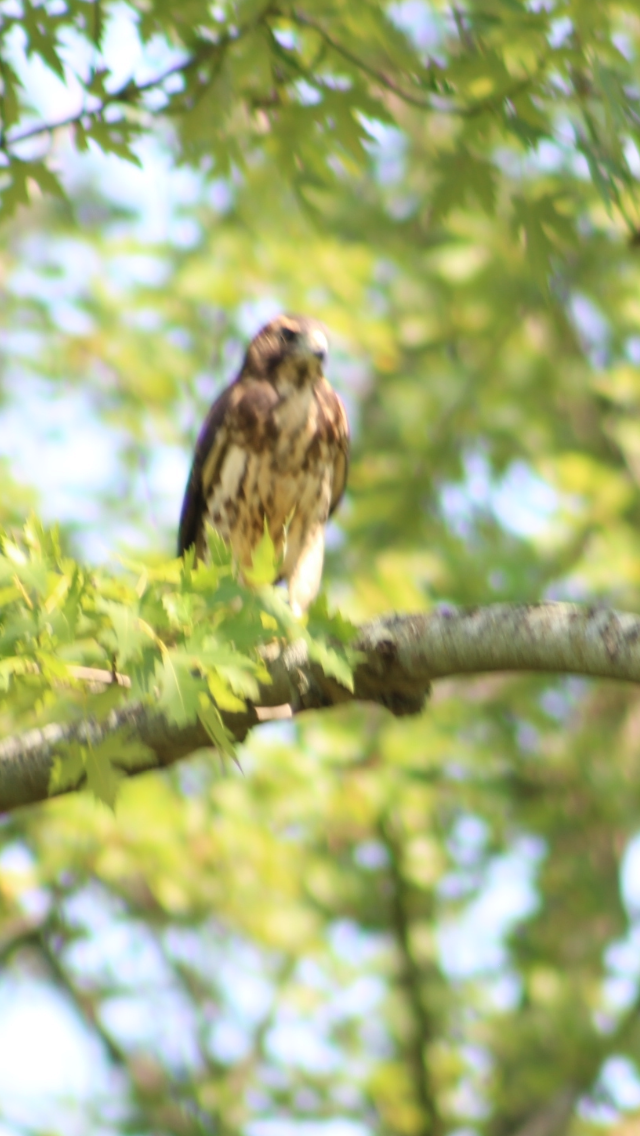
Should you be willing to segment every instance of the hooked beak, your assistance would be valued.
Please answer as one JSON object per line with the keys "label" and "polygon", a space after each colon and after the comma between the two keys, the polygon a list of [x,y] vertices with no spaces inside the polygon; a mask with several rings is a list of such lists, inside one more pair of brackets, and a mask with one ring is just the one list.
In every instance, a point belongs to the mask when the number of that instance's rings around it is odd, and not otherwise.
{"label": "hooked beak", "polygon": [[323,365],[328,357],[328,341],[324,332],[319,328],[310,328],[306,333],[301,343],[301,347],[304,353],[316,359]]}

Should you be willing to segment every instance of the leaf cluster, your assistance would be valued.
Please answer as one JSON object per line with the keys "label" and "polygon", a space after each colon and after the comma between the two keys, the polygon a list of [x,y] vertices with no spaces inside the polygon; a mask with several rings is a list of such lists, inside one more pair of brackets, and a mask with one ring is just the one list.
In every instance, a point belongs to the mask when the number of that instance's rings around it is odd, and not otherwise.
{"label": "leaf cluster", "polygon": [[[195,0],[182,10],[158,0],[130,11],[142,50],[163,47],[167,62],[149,78],[114,82],[106,31],[118,18],[118,6],[71,0],[54,7],[19,0],[0,27],[2,208],[6,217],[29,198],[33,184],[45,193],[63,194],[53,164],[31,142],[51,137],[59,124],[43,119],[35,123],[14,54],[15,30],[21,28],[26,59],[37,57],[57,78],[72,79],[81,92],[78,110],[63,120],[80,152],[90,146],[139,163],[138,142],[164,122],[170,123],[174,160],[189,162],[210,176],[250,179],[259,166],[294,191],[303,208],[315,213],[320,197],[363,173],[373,139],[383,126],[402,127],[409,113],[425,125],[450,118],[454,143],[437,158],[431,208],[434,219],[470,194],[489,211],[495,209],[499,156],[487,153],[482,138],[530,153],[545,141],[561,145],[569,132],[606,207],[620,209],[633,232],[635,183],[629,155],[638,140],[640,113],[634,75],[635,29],[632,5],[599,5],[596,19],[587,0],[529,8],[526,4],[476,3],[455,16],[419,3],[416,18],[429,26],[434,52],[426,56],[410,24],[402,23],[392,5],[362,0],[355,6],[336,0],[312,4],[223,3],[214,8]],[[550,196],[541,215],[533,202],[513,214],[532,249],[532,264],[547,265],[563,215]],[[83,49],[90,66],[71,69],[64,44],[70,35]]]}
{"label": "leaf cluster", "polygon": [[[20,541],[4,536],[0,561],[0,677],[4,702],[3,723],[7,731],[22,730],[35,723],[85,716],[100,722],[114,706],[146,702],[165,717],[168,726],[183,726],[200,720],[216,749],[234,756],[234,741],[220,714],[241,712],[260,701],[260,687],[272,681],[259,649],[270,642],[306,641],[310,656],[324,671],[352,690],[352,654],[346,646],[356,630],[341,617],[329,617],[325,600],[317,602],[308,627],[292,615],[283,592],[270,584],[276,575],[275,550],[267,529],[247,574],[253,589],[242,584],[229,549],[213,529],[208,530],[209,559],[196,565],[192,552],[171,562],[128,563],[119,571],[87,570],[62,552],[59,536],[31,518]],[[133,739],[110,736],[96,747],[72,743],[56,764],[50,785],[53,793],[86,778],[88,788],[100,799],[113,806],[118,775],[114,765],[131,769],[146,750]]]}

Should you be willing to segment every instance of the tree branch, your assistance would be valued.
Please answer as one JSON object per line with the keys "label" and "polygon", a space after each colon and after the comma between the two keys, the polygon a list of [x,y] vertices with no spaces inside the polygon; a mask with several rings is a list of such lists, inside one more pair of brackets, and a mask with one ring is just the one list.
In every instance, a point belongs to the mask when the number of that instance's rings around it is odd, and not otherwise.
{"label": "tree branch", "polygon": [[[362,656],[354,674],[354,692],[345,689],[310,660],[303,640],[285,647],[273,643],[263,651],[272,682],[261,687],[259,701],[239,714],[222,713],[226,726],[238,741],[266,716],[261,708],[291,705],[292,713],[325,708],[352,700],[378,702],[397,715],[418,713],[423,707],[432,680],[458,675],[502,671],[565,673],[640,682],[640,616],[598,607],[559,603],[531,605],[498,604],[469,610],[444,607],[426,614],[384,616],[363,626],[355,644]],[[47,799],[51,771],[58,748],[70,742],[96,745],[118,731],[134,736],[150,750],[149,758],[132,768],[122,767],[127,774],[167,766],[212,742],[199,721],[183,726],[168,723],[151,705],[131,703],[112,711],[104,720],[86,719],[78,722],[49,725],[0,742],[0,811]]]}
{"label": "tree branch", "polygon": [[[387,76],[369,65],[361,58],[353,54],[350,50],[340,43],[318,22],[298,10],[293,10],[292,15],[293,21],[316,32],[329,47],[384,88],[396,95],[403,101],[420,109],[430,110],[434,107],[430,100],[421,98],[402,88]],[[425,69],[425,73],[432,76],[437,70],[435,64],[431,63]]]}
{"label": "tree branch", "polygon": [[[27,127],[13,131],[3,138],[0,148],[7,151],[19,144],[29,140],[81,122],[86,119],[99,119],[107,108],[115,104],[135,105],[142,94],[161,88],[169,78],[179,74],[185,75],[201,64],[210,60],[223,53],[230,46],[238,41],[247,31],[243,28],[231,33],[225,33],[216,41],[202,43],[197,50],[172,64],[151,78],[139,83],[129,79],[114,91],[108,92],[101,98],[95,96],[95,104],[90,108],[83,104],[78,110],[62,119],[52,122],[39,122]],[[91,95],[90,84],[84,94]]]}
{"label": "tree branch", "polygon": [[[499,107],[507,100],[515,98],[533,84],[545,70],[547,59],[546,55],[542,57],[534,73],[516,82],[507,89],[478,100],[470,106],[462,106],[450,103],[440,92],[434,91],[438,101],[432,97],[422,98],[398,84],[381,71],[372,67],[363,59],[352,52],[332,36],[320,22],[295,9],[290,13],[293,21],[316,32],[327,46],[372,79],[384,89],[395,95],[405,103],[422,110],[436,110],[440,113],[451,113],[466,117],[473,117],[485,111]],[[437,77],[441,69],[434,60],[430,60],[427,66],[423,68],[424,76],[433,79]],[[465,48],[473,54],[476,46],[465,43]],[[455,13],[458,24],[459,13]]]}
{"label": "tree branch", "polygon": [[411,923],[408,884],[403,871],[403,850],[393,831],[390,819],[386,816],[380,825],[380,835],[389,857],[391,887],[389,923],[395,934],[400,962],[399,976],[404,992],[412,1026],[404,1045],[405,1056],[413,1077],[415,1095],[423,1115],[419,1136],[439,1136],[443,1127],[429,1061],[429,1046],[438,1038],[438,1030],[425,993],[426,975],[416,960],[411,941]]}

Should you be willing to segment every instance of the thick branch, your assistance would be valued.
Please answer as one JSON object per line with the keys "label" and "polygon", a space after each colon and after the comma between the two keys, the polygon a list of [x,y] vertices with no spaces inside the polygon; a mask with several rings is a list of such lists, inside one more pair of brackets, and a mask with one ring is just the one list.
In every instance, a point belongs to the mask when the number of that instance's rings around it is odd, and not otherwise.
{"label": "thick branch", "polygon": [[[258,708],[250,706],[241,714],[223,715],[230,732],[240,741],[264,717],[259,708],[290,705],[293,713],[323,708],[351,700],[378,702],[397,715],[417,713],[423,707],[431,680],[457,675],[499,671],[530,671],[573,674],[640,682],[640,616],[600,608],[558,603],[534,605],[497,605],[472,609],[442,608],[428,614],[383,616],[362,627],[356,645],[363,656],[354,676],[354,692],[347,691],[309,660],[305,644],[301,641],[282,649],[275,645],[264,650],[272,682],[261,688]],[[169,765],[211,742],[200,722],[180,727],[170,724],[150,706],[131,704],[113,711],[101,722],[90,719],[70,724],[54,724],[0,742],[0,811],[46,799],[55,752],[68,741],[96,744],[121,729],[149,747],[150,758],[130,773]]]}

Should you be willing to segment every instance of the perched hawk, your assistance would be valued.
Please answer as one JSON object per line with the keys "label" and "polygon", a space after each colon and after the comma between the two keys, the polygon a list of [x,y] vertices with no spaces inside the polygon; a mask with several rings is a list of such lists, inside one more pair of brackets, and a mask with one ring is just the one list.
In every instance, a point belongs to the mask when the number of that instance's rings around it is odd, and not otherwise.
{"label": "perched hawk", "polygon": [[349,433],[344,406],[322,373],[328,347],[326,335],[317,321],[298,316],[280,315],[260,330],[250,344],[237,379],[214,402],[200,432],[181,512],[178,545],[179,554],[195,543],[197,557],[205,556],[204,524],[208,519],[230,546],[240,565],[248,566],[262,536],[266,518],[277,553],[283,558],[282,577],[288,582],[291,607],[298,613],[307,608],[319,590],[324,554],[324,526],[344,492],[347,473]]}

